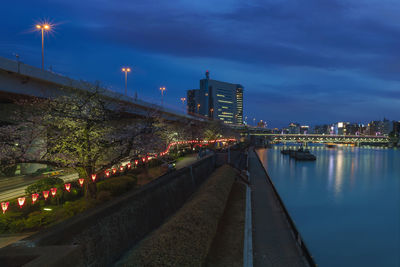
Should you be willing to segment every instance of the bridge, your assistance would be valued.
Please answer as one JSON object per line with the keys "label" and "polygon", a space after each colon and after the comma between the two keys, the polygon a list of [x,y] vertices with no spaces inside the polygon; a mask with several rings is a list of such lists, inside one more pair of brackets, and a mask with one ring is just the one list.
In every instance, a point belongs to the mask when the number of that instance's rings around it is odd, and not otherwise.
{"label": "bridge", "polygon": [[253,135],[260,136],[264,136],[273,143],[288,143],[292,142],[305,143],[324,143],[347,144],[363,144],[361,143],[370,144],[388,144],[390,141],[388,137],[384,136],[377,136],[355,135],[332,135],[310,134],[282,134],[260,133],[254,133]]}

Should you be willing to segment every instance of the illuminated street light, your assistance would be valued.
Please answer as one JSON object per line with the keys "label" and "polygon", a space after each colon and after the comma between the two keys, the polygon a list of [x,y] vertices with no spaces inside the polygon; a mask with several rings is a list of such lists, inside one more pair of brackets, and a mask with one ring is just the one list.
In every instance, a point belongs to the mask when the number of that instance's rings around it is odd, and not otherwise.
{"label": "illuminated street light", "polygon": [[36,25],[36,29],[41,31],[42,41],[42,70],[44,70],[44,31],[48,31],[51,30],[51,25],[47,23],[42,23],[44,24],[38,24]]}
{"label": "illuminated street light", "polygon": [[200,105],[201,104],[197,104],[197,113],[199,113]]}
{"label": "illuminated street light", "polygon": [[162,96],[161,101],[161,105],[163,105],[163,99],[164,91],[167,89],[164,87],[160,87],[161,94]]}
{"label": "illuminated street light", "polygon": [[213,118],[213,114],[214,110],[213,108],[210,109],[211,117],[212,118]]}
{"label": "illuminated street light", "polygon": [[127,96],[127,76],[128,72],[131,72],[131,70],[128,66],[127,68],[122,68],[122,72],[126,73],[125,74],[125,96]]}
{"label": "illuminated street light", "polygon": [[187,98],[183,97],[179,99],[182,101],[183,107],[183,111],[185,114],[185,104],[184,104],[186,100],[186,99]]}

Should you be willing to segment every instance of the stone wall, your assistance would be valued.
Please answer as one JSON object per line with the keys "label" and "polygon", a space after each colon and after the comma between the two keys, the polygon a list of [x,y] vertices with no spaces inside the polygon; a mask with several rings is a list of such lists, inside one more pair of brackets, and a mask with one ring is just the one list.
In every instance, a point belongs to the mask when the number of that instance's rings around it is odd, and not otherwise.
{"label": "stone wall", "polygon": [[[133,246],[145,236],[163,223],[166,219],[180,208],[209,176],[215,168],[216,155],[210,155],[187,167],[163,176],[139,189],[129,193],[102,206],[78,215],[66,221],[44,230],[28,238],[0,250],[0,262],[12,262],[10,254],[17,263],[19,257],[27,257],[30,248],[36,250],[41,247],[46,247],[69,246],[80,256],[75,259],[75,266],[107,266],[119,259],[123,253]],[[37,254],[33,261],[45,261],[50,266],[54,266],[57,258],[57,267],[60,267],[60,257],[58,257],[56,248],[53,253]],[[24,251],[24,253],[16,253],[17,250]]]}

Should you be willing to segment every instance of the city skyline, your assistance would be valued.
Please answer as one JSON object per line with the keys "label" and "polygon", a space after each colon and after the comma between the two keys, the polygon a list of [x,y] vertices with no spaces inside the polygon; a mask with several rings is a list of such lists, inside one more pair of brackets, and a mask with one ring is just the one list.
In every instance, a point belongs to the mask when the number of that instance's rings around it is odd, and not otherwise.
{"label": "city skyline", "polygon": [[267,121],[269,127],[282,127],[293,121],[312,125],[337,121],[364,122],[383,119],[398,120],[400,116],[400,96],[398,76],[400,58],[396,37],[399,33],[397,14],[400,4],[394,1],[369,1],[367,5],[360,1],[332,1],[325,3],[310,1],[300,4],[294,1],[275,3],[253,1],[245,4],[235,1],[218,1],[214,4],[206,2],[202,4],[185,1],[177,3],[141,3],[121,2],[117,4],[103,2],[101,6],[94,1],[85,1],[76,8],[76,1],[23,2],[3,4],[8,13],[1,18],[3,39],[0,43],[0,56],[14,58],[16,52],[22,62],[39,67],[41,63],[40,34],[34,31],[35,24],[45,18],[55,24],[54,32],[45,37],[45,68],[73,78],[91,81],[99,80],[105,86],[119,92],[124,93],[124,78],[120,67],[127,66],[136,67],[129,75],[128,94],[133,96],[136,90],[140,98],[149,99],[155,102],[160,100],[159,86],[166,86],[165,103],[181,106],[180,98],[185,96],[187,89],[196,88],[205,70],[209,69],[216,80],[245,84],[244,117]]}

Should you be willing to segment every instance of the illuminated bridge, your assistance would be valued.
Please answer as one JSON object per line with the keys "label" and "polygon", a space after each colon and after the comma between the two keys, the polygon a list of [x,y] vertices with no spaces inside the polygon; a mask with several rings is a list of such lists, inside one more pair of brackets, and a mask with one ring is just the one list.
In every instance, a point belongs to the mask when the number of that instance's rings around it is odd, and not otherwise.
{"label": "illuminated bridge", "polygon": [[272,142],[275,143],[287,143],[291,142],[308,143],[330,143],[353,144],[367,143],[370,144],[388,144],[390,140],[388,137],[382,136],[367,136],[345,135],[330,135],[308,134],[282,134],[260,133],[249,133],[252,135],[264,136]]}

